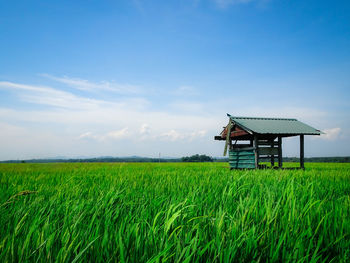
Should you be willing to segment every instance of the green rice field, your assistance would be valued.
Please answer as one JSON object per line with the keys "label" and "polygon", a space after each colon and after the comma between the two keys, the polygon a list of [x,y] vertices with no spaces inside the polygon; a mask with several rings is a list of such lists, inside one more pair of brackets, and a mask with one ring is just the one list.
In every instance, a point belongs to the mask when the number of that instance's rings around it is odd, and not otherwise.
{"label": "green rice field", "polygon": [[350,262],[350,164],[306,163],[306,170],[244,170],[230,171],[226,163],[53,163],[49,164],[0,164],[0,262]]}

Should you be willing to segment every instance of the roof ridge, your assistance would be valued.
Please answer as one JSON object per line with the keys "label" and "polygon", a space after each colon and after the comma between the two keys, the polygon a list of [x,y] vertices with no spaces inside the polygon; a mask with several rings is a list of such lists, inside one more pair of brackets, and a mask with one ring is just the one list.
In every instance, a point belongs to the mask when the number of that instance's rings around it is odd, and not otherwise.
{"label": "roof ridge", "polygon": [[263,120],[284,120],[293,121],[297,121],[297,119],[293,118],[285,118],[269,117],[244,117],[234,116],[230,116],[231,119],[246,119]]}

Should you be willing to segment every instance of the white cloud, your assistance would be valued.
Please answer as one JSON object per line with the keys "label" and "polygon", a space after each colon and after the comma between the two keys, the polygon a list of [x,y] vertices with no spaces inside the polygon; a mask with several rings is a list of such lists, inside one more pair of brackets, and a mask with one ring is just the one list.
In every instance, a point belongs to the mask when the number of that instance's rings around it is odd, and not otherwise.
{"label": "white cloud", "polygon": [[336,128],[332,128],[323,130],[324,134],[321,134],[319,138],[321,139],[330,140],[334,140],[338,139],[341,133],[341,128],[337,127]]}
{"label": "white cloud", "polygon": [[150,130],[151,130],[149,125],[147,124],[142,124],[142,125],[139,132],[141,135],[148,135],[150,134]]}
{"label": "white cloud", "polygon": [[54,81],[62,83],[71,87],[77,89],[85,91],[99,91],[97,90],[110,91],[115,92],[123,94],[137,94],[142,92],[142,91],[141,87],[135,85],[125,84],[119,84],[114,82],[104,81],[96,83],[84,79],[67,77],[68,76],[58,77],[47,74],[41,74],[41,76],[43,76]]}
{"label": "white cloud", "polygon": [[106,136],[106,138],[116,139],[119,140],[117,139],[122,139],[127,137],[131,134],[130,133],[128,129],[128,127],[126,127],[124,128],[119,130],[115,130],[107,133]]}

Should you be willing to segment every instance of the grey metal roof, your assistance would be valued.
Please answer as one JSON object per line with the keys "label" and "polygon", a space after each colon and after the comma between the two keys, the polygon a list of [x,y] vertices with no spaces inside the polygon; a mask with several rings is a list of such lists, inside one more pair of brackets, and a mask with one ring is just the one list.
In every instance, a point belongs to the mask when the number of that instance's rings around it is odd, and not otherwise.
{"label": "grey metal roof", "polygon": [[283,118],[268,118],[246,117],[235,117],[228,114],[232,121],[234,121],[237,125],[246,130],[254,133],[265,134],[285,134],[306,135],[319,135],[323,132],[295,119]]}

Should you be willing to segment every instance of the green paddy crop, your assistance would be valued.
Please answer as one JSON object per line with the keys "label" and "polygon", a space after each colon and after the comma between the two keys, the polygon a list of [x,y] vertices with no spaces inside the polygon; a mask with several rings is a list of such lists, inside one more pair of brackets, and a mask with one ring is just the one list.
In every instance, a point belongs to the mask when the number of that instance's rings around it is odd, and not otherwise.
{"label": "green paddy crop", "polygon": [[226,164],[218,163],[190,164],[176,163],[172,164],[76,163],[61,164],[0,164],[0,262],[331,262],[350,262],[350,164],[306,164],[306,170],[250,170],[230,171]]}

